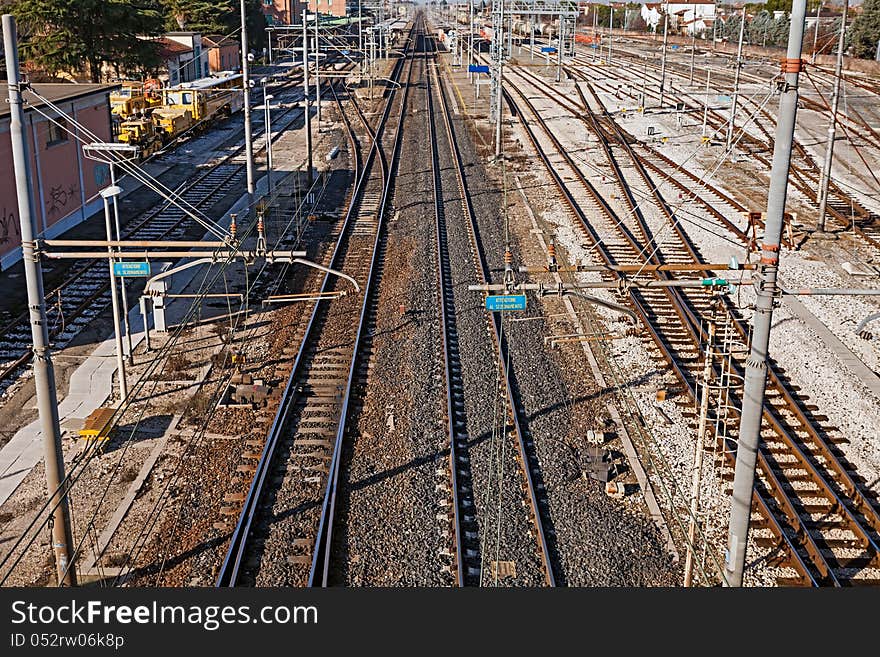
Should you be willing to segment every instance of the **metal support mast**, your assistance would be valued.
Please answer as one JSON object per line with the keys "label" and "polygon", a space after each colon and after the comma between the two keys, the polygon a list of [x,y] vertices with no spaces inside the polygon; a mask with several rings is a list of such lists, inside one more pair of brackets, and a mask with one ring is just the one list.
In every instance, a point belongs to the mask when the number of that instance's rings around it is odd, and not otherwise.
{"label": "metal support mast", "polygon": [[613,32],[613,26],[614,8],[613,3],[610,7],[609,32],[608,55],[608,64],[610,65],[612,61],[612,54]]}
{"label": "metal support mast", "polygon": [[71,531],[68,507],[68,490],[65,476],[53,365],[50,352],[42,273],[34,239],[36,230],[28,148],[24,127],[24,113],[22,102],[16,25],[12,15],[4,14],[2,20],[10,112],[10,132],[22,244],[22,261],[24,265],[33,348],[33,364],[35,388],[43,442],[45,471],[49,502],[52,543],[59,585],[76,586],[76,567],[71,561]]}
{"label": "metal support mast", "polygon": [[315,42],[315,52],[316,66],[315,77],[316,109],[316,116],[318,127],[318,132],[321,133],[321,103],[320,68],[320,63],[319,24],[318,15],[316,12],[315,17],[315,28],[314,32]]}
{"label": "metal support mast", "polygon": [[668,3],[664,3],[664,24],[662,50],[661,65],[660,93],[659,100],[659,107],[662,108],[664,101],[666,64],[667,47],[668,39]]}
{"label": "metal support mast", "polygon": [[692,35],[691,46],[690,71],[689,78],[689,86],[693,86],[694,80],[695,54],[696,44],[695,45],[696,37],[696,31],[695,27],[696,19],[696,10],[694,9],[692,14],[691,29],[691,37]]}
{"label": "metal support mast", "polygon": [[503,28],[505,17],[505,0],[493,0],[493,25],[495,29],[491,45],[491,83],[490,106],[490,121],[495,123],[495,157],[501,157],[501,142],[502,138],[501,129],[503,88],[502,90],[503,65],[505,57]]}
{"label": "metal support mast", "polygon": [[470,70],[470,66],[474,63],[473,42],[474,32],[474,0],[468,0],[469,4],[469,26],[468,55],[468,79],[473,80],[473,74]]}
{"label": "metal support mast", "polygon": [[702,378],[702,385],[699,420],[694,453],[694,463],[692,475],[692,482],[686,558],[684,569],[684,587],[691,587],[693,580],[694,563],[696,560],[696,551],[697,531],[699,527],[700,498],[703,463],[703,456],[706,434],[713,368],[714,345],[716,332],[716,324],[714,316],[709,319],[707,343]]}
{"label": "metal support mast", "polygon": [[791,24],[786,58],[783,62],[784,82],[780,83],[781,94],[772,165],[761,260],[757,274],[755,310],[750,354],[746,366],[741,418],[736,459],[729,530],[729,542],[725,565],[726,583],[730,586],[742,586],[745,563],[752,495],[765,392],[770,331],[775,300],[779,293],[777,286],[778,261],[791,158],[791,153],[797,110],[799,77],[805,18],[806,0],[794,0],[791,15]]}
{"label": "metal support mast", "polygon": [[[112,246],[108,246],[108,260],[114,331],[114,338],[116,347],[117,369],[120,403],[128,397],[127,378],[123,350],[121,330],[119,319],[119,294],[114,267],[114,251]],[[111,224],[109,205],[109,198],[115,199],[123,190],[116,185],[103,189],[100,193],[103,202],[105,218],[105,228],[108,243],[113,240],[113,234]]]}
{"label": "metal support mast", "polygon": [[844,0],[841,28],[839,36],[831,110],[831,115],[828,130],[828,139],[823,166],[820,179],[818,219],[817,224],[817,232],[824,232],[829,182],[830,182],[836,127],[836,118],[839,102],[842,79],[842,67],[845,42],[846,23],[848,11],[848,0]]}
{"label": "metal support mast", "polygon": [[726,146],[728,150],[731,148],[735,123],[735,117],[737,106],[739,81],[742,64],[742,53],[744,30],[746,15],[745,4],[742,9],[741,21],[735,71],[734,86],[730,110],[730,117],[727,130],[727,137]]}
{"label": "metal support mast", "polygon": [[557,52],[557,64],[555,80],[557,82],[561,81],[562,58],[564,45],[564,21],[560,15],[559,24]]}
{"label": "metal support mast", "polygon": [[244,121],[244,127],[246,158],[247,191],[249,198],[249,205],[253,204],[254,186],[254,157],[252,139],[249,71],[245,0],[241,0],[240,4],[241,22],[241,46],[243,89]]}
{"label": "metal support mast", "polygon": [[[129,311],[124,276],[119,279],[121,295],[123,324],[126,338],[127,358],[130,365],[134,364],[133,350],[131,332],[128,315]],[[115,225],[116,237],[119,241],[122,239],[117,196],[113,196],[113,210]],[[111,186],[116,187],[115,165],[112,160],[109,166]]]}
{"label": "metal support mast", "polygon": [[304,118],[304,127],[306,135],[307,147],[307,183],[310,188],[313,180],[312,168],[313,164],[313,153],[309,99],[308,53],[307,9],[302,11],[303,43],[303,66]]}

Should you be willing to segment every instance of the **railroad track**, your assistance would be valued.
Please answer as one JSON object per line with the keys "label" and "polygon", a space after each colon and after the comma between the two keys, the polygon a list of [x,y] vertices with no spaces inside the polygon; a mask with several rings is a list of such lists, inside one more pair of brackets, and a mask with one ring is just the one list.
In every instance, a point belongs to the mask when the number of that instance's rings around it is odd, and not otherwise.
{"label": "railroad track", "polygon": [[[405,65],[407,72],[402,94],[391,91],[377,127],[373,130],[355,99],[350,101],[371,143],[339,232],[339,239],[327,265],[355,277],[359,292],[316,304],[299,340],[298,352],[262,453],[245,454],[249,461],[238,469],[252,478],[246,493],[233,497],[243,503],[216,586],[256,585],[326,585],[329,570],[341,453],[360,353],[369,338],[364,334],[374,308],[373,294],[381,257],[385,214],[402,132],[402,119],[414,62],[407,46],[406,58],[397,62],[392,78],[398,81]],[[385,126],[400,95],[397,129],[388,137]],[[337,278],[325,276],[320,293],[325,294],[340,290]],[[385,153],[390,139],[391,158]],[[350,133],[353,129],[342,111]]]}
{"label": "railroad track", "polygon": [[[854,228],[856,235],[873,248],[880,249],[880,215],[871,211],[844,191],[835,181],[831,180],[828,187],[827,212],[830,226],[840,230]],[[771,131],[775,126],[775,119],[767,108],[744,94],[740,94],[739,101],[744,109],[750,106],[760,120],[753,120],[750,124],[752,131],[744,130],[738,146],[748,151],[749,155],[769,171],[771,167],[770,155],[772,151],[775,138]],[[818,209],[818,195],[820,167],[799,141],[795,140],[792,155],[790,182],[812,208]],[[676,95],[686,102],[686,107],[694,111],[702,111],[702,102],[698,99],[699,93],[693,94],[669,83],[669,97]],[[725,125],[730,118],[711,108],[707,113],[707,125],[714,131],[726,132]],[[579,67],[570,65],[565,68],[573,78],[589,81],[586,75]],[[601,82],[590,81],[595,87],[609,93],[616,93],[616,90]],[[815,110],[823,111],[824,107],[818,102],[802,99]],[[659,92],[647,87],[645,94],[659,99]],[[865,131],[856,121],[850,130]],[[650,76],[656,84],[660,77]],[[648,67],[657,68],[657,64],[649,63]],[[627,77],[622,79],[631,82]]]}
{"label": "railroad track", "polygon": [[[175,193],[176,198],[181,199],[175,205],[162,201],[148,210],[133,224],[126,226],[122,239],[139,240],[179,239],[186,233],[188,215],[178,206],[183,205],[191,211],[198,212],[216,203],[216,194],[241,182],[246,166],[239,160],[244,148],[243,144],[221,158]],[[71,272],[60,285],[45,295],[50,336],[56,349],[62,347],[110,303],[109,264],[104,261],[89,261],[74,265]],[[21,367],[29,362],[32,356],[30,330],[26,313],[21,313],[6,324],[0,331],[0,391],[4,391],[14,382]],[[294,116],[284,123],[279,119],[296,112],[299,108],[290,108],[275,120],[279,130],[283,130],[294,121]]]}
{"label": "railroad track", "polygon": [[[486,569],[488,535],[492,530],[488,509],[476,504],[474,498],[474,476],[469,456],[468,435],[460,429],[466,426],[464,400],[459,391],[463,389],[456,326],[455,298],[448,243],[448,229],[442,191],[443,168],[440,160],[439,143],[448,143],[454,178],[469,239],[477,282],[484,284],[491,282],[491,274],[479,233],[477,217],[472,201],[461,156],[451,123],[447,97],[437,70],[436,45],[431,38],[433,56],[428,66],[428,108],[434,182],[435,217],[441,302],[441,324],[444,330],[444,367],[448,399],[447,422],[450,450],[449,464],[454,520],[454,549],[458,585],[497,585],[503,578],[500,563]],[[489,313],[489,327],[494,347],[506,412],[501,439],[513,441],[519,467],[521,503],[529,510],[530,534],[533,538],[539,572],[532,575],[548,586],[555,586],[556,580],[548,533],[546,489],[538,485],[540,469],[534,447],[522,428],[522,406],[517,397],[512,382],[505,334],[500,313]],[[437,135],[437,113],[434,106],[438,107],[443,135]],[[499,552],[514,549],[506,544]],[[524,577],[526,573],[517,573],[517,577]]]}
{"label": "railroad track", "polygon": [[[704,212],[725,229],[731,232],[745,245],[753,244],[754,239],[732,222],[729,217],[747,212],[747,208],[732,197],[703,179],[685,166],[679,165],[656,149],[626,133],[618,127],[633,149],[638,152],[641,162],[666,183],[670,184],[676,191],[679,199],[688,199],[698,204]],[[530,71],[515,67],[513,73],[526,81],[544,96],[585,122],[589,124],[589,104],[580,86],[575,87],[580,103],[562,95],[543,79]],[[703,198],[703,194],[712,197],[713,203]],[[578,79],[585,80],[582,74],[578,74]],[[759,221],[755,223],[759,228],[763,224]]]}
{"label": "railroad track", "polygon": [[[835,585],[872,584],[880,582],[880,555],[877,548],[880,523],[877,501],[833,444],[834,433],[786,380],[781,368],[771,363],[759,454],[759,471],[752,502],[759,517],[753,520],[753,535],[760,546],[781,553],[776,564],[790,567],[779,579],[780,583]],[[529,139],[587,238],[595,245],[596,253],[608,264],[648,264],[700,262],[699,254],[675,220],[665,199],[654,188],[655,207],[665,217],[666,227],[649,223],[637,208],[633,187],[653,188],[645,169],[611,119],[594,117],[594,126],[630,211],[624,216],[617,215],[587,178],[522,91],[514,87],[508,101],[529,112],[522,122]],[[629,297],[654,343],[692,398],[695,394],[706,321],[712,312],[712,299],[670,288],[629,289]],[[726,426],[721,452],[728,466],[734,457],[739,399],[731,393],[727,416],[714,418]],[[715,308],[727,315],[741,342],[747,343],[748,329],[728,302]],[[742,376],[747,353],[744,349],[730,353],[727,361],[728,375]],[[646,248],[660,229],[668,231],[656,251]],[[577,184],[565,181],[559,170],[564,170]],[[658,273],[659,278],[672,278],[669,273]],[[618,159],[629,159],[624,167]]]}

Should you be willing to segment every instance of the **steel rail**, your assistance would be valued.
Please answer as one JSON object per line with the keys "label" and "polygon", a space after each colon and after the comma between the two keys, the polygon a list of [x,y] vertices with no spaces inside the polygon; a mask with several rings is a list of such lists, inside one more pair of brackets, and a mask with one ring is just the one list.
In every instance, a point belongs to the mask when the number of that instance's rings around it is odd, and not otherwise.
{"label": "steel rail", "polygon": [[[491,317],[489,321],[497,351],[516,440],[516,444],[522,473],[528,494],[528,502],[534,526],[545,579],[548,586],[556,586],[556,581],[542,515],[532,475],[532,460],[526,447],[520,420],[520,406],[517,402],[513,389],[512,373],[507,366],[507,358],[508,348],[503,338],[500,313],[490,313]],[[462,206],[465,214],[468,218],[468,231],[475,258],[475,268],[482,284],[490,282],[490,271],[479,235],[477,216],[473,206],[460,151],[453,137],[453,131],[449,117],[448,102],[442,84],[438,84],[440,104],[448,138],[456,166],[456,171],[460,189]]]}
{"label": "steel rail", "polygon": [[[601,239],[546,154],[532,128],[527,122],[523,120],[522,124],[529,139],[562,195],[567,205],[589,238],[600,248],[596,249],[607,263],[614,264],[618,258],[605,247]],[[811,583],[815,583],[815,579],[803,559],[772,512],[768,503],[756,489],[753,493],[753,501],[770,526],[770,528],[781,544],[785,545],[790,555],[791,564],[801,577]],[[673,368],[678,378],[684,382],[693,395],[691,379],[678,364],[664,338],[651,322],[651,312],[638,298],[632,290],[629,296],[655,344]],[[620,232],[636,254],[641,251],[641,246],[619,220],[613,213],[605,217],[621,228]],[[530,110],[547,137],[558,144],[554,136],[533,106]],[[560,153],[576,176],[579,169],[563,148]],[[664,290],[671,305],[680,313],[681,309],[676,306],[671,290]],[[585,187],[591,195],[599,193],[588,183]],[[518,89],[514,88],[528,107],[530,102]],[[783,505],[793,509],[793,504],[787,498]],[[600,207],[606,204],[598,199],[594,199]]]}
{"label": "steel rail", "polygon": [[[844,192],[832,179],[829,183],[829,200],[826,210],[832,220],[840,227],[846,229],[852,225],[852,213],[856,218],[854,232],[867,243],[875,248],[880,249],[880,217]],[[813,205],[818,207],[818,197],[817,186],[820,173],[818,165],[799,141],[795,141],[791,174],[791,181],[795,188]],[[761,139],[749,132],[743,132],[741,141],[749,146],[750,155],[769,170],[771,161],[761,151],[772,151],[774,137],[762,122],[755,121],[751,122],[761,134]],[[716,130],[726,124],[729,118],[711,109],[707,113],[710,118],[709,124]],[[759,115],[772,126],[775,121],[767,108],[759,106]],[[583,72],[569,65],[566,70],[586,80]],[[743,104],[758,105],[753,99],[742,97]],[[683,97],[694,97],[679,89],[679,94]],[[703,105],[699,102],[693,108],[698,109]],[[645,90],[652,95],[658,95],[652,90]],[[600,83],[592,82],[597,86],[604,86]],[[651,63],[652,68],[657,66]]]}
{"label": "steel rail", "polygon": [[[51,309],[54,298],[62,299],[64,290],[80,280],[85,274],[106,263],[95,261],[90,261],[83,266],[78,267],[57,286],[43,296]],[[133,227],[129,224],[124,227],[125,232],[121,239],[130,239],[136,236],[139,232],[150,228],[149,223],[174,204],[169,201],[161,201],[144,212]],[[236,150],[221,157],[211,164],[211,168],[207,169],[196,178],[187,182],[184,188],[175,192],[175,196],[179,198],[191,191],[213,174],[216,168],[224,165],[240,155],[244,148],[243,142]],[[71,310],[63,311],[65,325],[82,314],[87,309],[92,307],[94,301],[109,289],[109,282],[100,285]],[[34,354],[28,349],[18,358],[0,370],[0,382],[5,381],[19,368],[29,362]],[[0,330],[0,335],[9,335],[28,318],[28,312],[24,311],[6,323]],[[244,165],[240,164],[213,186],[214,191],[223,189],[244,171]],[[155,239],[161,240],[178,228],[188,218],[185,212],[180,219],[158,233]],[[209,193],[193,207],[203,207],[211,202],[213,196]],[[290,107],[281,116],[297,111],[298,107]],[[295,119],[294,118],[283,126],[289,126]],[[54,337],[59,331],[55,331],[49,337]],[[255,137],[264,133],[257,133]],[[257,152],[264,149],[264,145]]]}
{"label": "steel rail", "polygon": [[[449,464],[451,484],[453,525],[455,553],[454,560],[457,586],[462,587],[466,585],[466,569],[463,545],[462,513],[459,491],[459,454],[456,445],[457,438],[455,429],[456,411],[454,407],[453,382],[455,378],[452,353],[450,349],[448,331],[456,322],[447,305],[447,299],[452,297],[452,277],[446,237],[447,229],[441,191],[441,170],[435,125],[435,115],[432,91],[433,82],[429,72],[427,51],[422,47],[426,63],[426,100],[431,148],[432,192],[434,207],[435,240],[438,286],[440,327],[446,394],[446,430],[449,442]],[[433,63],[436,68],[436,54]]]}
{"label": "steel rail", "polygon": [[[281,433],[292,405],[290,401],[294,388],[294,383],[306,350],[305,347],[315,321],[319,304],[315,304],[309,323],[282,393],[276,413],[267,435],[267,439],[234,530],[216,581],[215,587],[231,587],[237,584],[243,559],[245,555],[251,527],[257,511],[271,462],[274,456]],[[356,203],[363,179],[365,168],[361,162],[362,156],[355,132],[349,122],[341,101],[334,90],[333,95],[343,117],[349,143],[355,156],[355,184],[349,200],[349,216]],[[346,232],[348,219],[347,215],[345,224],[339,234],[331,261],[333,260]],[[322,291],[326,288],[330,275],[326,273],[322,283]]]}
{"label": "steel rail", "polygon": [[[259,508],[261,498],[265,490],[266,476],[269,471],[276,452],[280,437],[284,431],[295,394],[295,384],[302,371],[307,349],[312,340],[317,327],[319,314],[324,306],[317,302],[313,308],[284,389],[251,483],[216,582],[216,587],[229,587],[238,585],[243,561],[248,549],[252,525]],[[377,145],[373,137],[366,162],[361,163],[362,157],[356,134],[338,96],[333,92],[346,128],[348,138],[356,159],[356,179],[342,227],[329,260],[331,268],[341,257],[345,238],[356,217],[356,210],[359,204],[370,173],[371,166],[377,151]],[[322,280],[321,294],[325,293],[332,282],[332,276],[327,272]]]}
{"label": "steel rail", "polygon": [[[852,500],[875,530],[880,531],[880,516],[822,438],[819,429],[807,415],[785,385],[781,382],[775,367],[771,366],[767,368],[771,383],[783,398],[786,406],[797,418],[802,427],[785,428],[778,412],[770,405],[765,412],[765,416],[780,436],[788,442],[790,449],[797,452],[800,460],[809,465],[815,479],[823,482],[823,486],[833,493],[833,500],[850,519],[865,547],[869,546],[880,555],[880,550],[872,538],[860,527],[861,523],[854,518],[832,486],[826,479],[810,461],[797,444],[802,441],[794,438],[794,432],[799,429],[806,431],[817,446],[820,456],[833,471]],[[677,221],[673,210],[654,186],[639,157],[635,154],[623,133],[615,123],[606,116],[602,120],[610,136],[625,149],[644,183],[652,189],[657,204],[672,227],[681,245],[686,251],[689,258],[695,263],[701,260],[696,247]],[[727,310],[741,338],[748,341],[748,328],[728,304]],[[688,317],[696,343],[705,337],[695,313],[690,309]]]}
{"label": "steel rail", "polygon": [[[329,572],[332,553],[331,549],[343,439],[347,429],[347,420],[357,363],[360,353],[361,342],[367,322],[367,316],[374,287],[375,275],[379,261],[380,244],[385,232],[385,216],[391,188],[402,142],[404,119],[411,81],[414,58],[408,47],[405,56],[397,60],[392,78],[396,81],[404,61],[408,61],[407,79],[402,92],[398,120],[395,130],[390,161],[386,159],[381,141],[386,123],[391,111],[397,88],[391,89],[381,123],[374,134],[373,152],[378,151],[382,164],[383,188],[377,212],[378,222],[367,281],[364,287],[364,301],[361,307],[352,354],[351,364],[343,396],[343,404],[335,441],[328,479],[308,582],[309,586],[328,586]],[[408,36],[408,46],[416,29],[414,24]],[[359,115],[363,121],[364,117],[359,108]]]}
{"label": "steel rail", "polygon": [[[860,490],[821,437],[819,430],[805,414],[798,403],[780,380],[774,366],[769,366],[768,373],[771,383],[783,398],[787,410],[792,412],[801,423],[801,427],[786,427],[779,411],[769,402],[765,407],[764,416],[773,429],[810,473],[812,479],[824,489],[832,502],[849,520],[850,530],[859,537],[862,547],[872,549],[875,555],[880,554],[880,549],[855,517],[828,477],[822,474],[819,469],[822,465],[806,454],[799,444],[805,442],[797,438],[795,432],[801,430],[807,432],[816,446],[826,468],[830,468],[838,478],[852,501],[875,529],[880,528],[880,518]],[[673,211],[654,187],[654,196],[667,221],[673,228],[679,243],[692,261],[697,262],[701,259],[695,246],[676,220]],[[614,122],[603,116],[603,122],[610,137],[626,149],[635,168],[646,185],[653,186],[650,178],[639,160]],[[696,345],[706,336],[692,303],[686,294],[679,293],[685,315],[686,324]],[[728,303],[726,308],[741,339],[748,340],[748,328]],[[651,243],[645,224],[641,229],[647,243]]]}
{"label": "steel rail", "polygon": [[[875,550],[875,545],[873,541],[862,528],[860,522],[849,513],[842,501],[829,483],[820,473],[816,472],[808,458],[797,445],[797,441],[792,439],[793,432],[787,430],[780,424],[777,412],[770,406],[767,410],[766,417],[777,433],[789,444],[792,451],[799,455],[797,460],[806,465],[806,471],[812,470],[816,476],[812,478],[820,483],[827,493],[826,498],[831,499],[835,504],[849,520],[850,530],[859,537],[862,546]],[[805,417],[795,401],[787,390],[776,378],[775,381],[789,405],[793,407],[793,411],[797,416],[800,412],[799,418],[804,426],[810,428],[820,448],[822,458],[832,462],[832,469],[837,471],[836,460],[821,440],[811,422]],[[638,168],[647,185],[651,185],[646,173],[641,166],[622,132],[618,130],[612,137],[626,149]],[[696,343],[702,336],[698,321],[692,311],[685,305],[686,314],[683,318],[687,320],[686,324],[691,332],[691,336]],[[876,513],[870,503],[857,490],[853,496],[868,520]],[[668,221],[675,223],[671,210],[665,202],[655,193],[658,198],[658,203],[664,211]],[[681,231],[677,231],[681,240],[687,247],[691,257],[697,257],[694,249],[688,242],[686,236]],[[822,568],[820,559],[820,572],[832,581],[836,581],[830,568]],[[842,474],[837,472],[846,482],[850,481],[845,469],[841,468]],[[786,515],[793,516],[793,508],[786,507]],[[742,332],[743,328],[737,317],[733,318],[738,322],[737,328]],[[819,553],[815,546],[807,545],[814,548],[807,551]],[[775,480],[769,467],[767,470]],[[611,126],[615,127],[612,121]]]}

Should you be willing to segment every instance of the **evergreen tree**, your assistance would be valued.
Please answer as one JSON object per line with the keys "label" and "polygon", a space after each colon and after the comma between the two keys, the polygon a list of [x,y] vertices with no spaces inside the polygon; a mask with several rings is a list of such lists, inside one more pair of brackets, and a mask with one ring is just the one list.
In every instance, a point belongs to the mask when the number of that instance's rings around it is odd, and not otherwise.
{"label": "evergreen tree", "polygon": [[227,34],[231,28],[238,27],[240,22],[239,3],[235,0],[163,0],[167,15],[166,26],[169,30],[186,30],[200,32],[204,34],[216,33]]}
{"label": "evergreen tree", "polygon": [[77,72],[88,66],[88,75],[92,82],[100,82],[102,63],[111,62],[117,70],[153,66],[159,62],[155,44],[136,37],[157,35],[162,32],[163,16],[154,0],[15,0],[8,6],[21,26],[23,55],[25,59],[33,62],[53,74],[66,71]]}
{"label": "evergreen tree", "polygon": [[790,16],[786,14],[776,19],[771,22],[768,32],[768,44],[772,43],[777,46],[787,46],[790,29]]}
{"label": "evergreen tree", "polygon": [[876,56],[877,45],[880,38],[880,0],[865,0],[862,6],[862,13],[853,20],[848,29],[849,34],[848,40],[854,56],[868,59],[872,59]]}
{"label": "evergreen tree", "polygon": [[[241,23],[240,4],[239,0],[161,0],[166,12],[166,27],[170,30],[183,30],[199,32],[204,35],[211,34],[229,35],[238,38]],[[265,30],[266,22],[260,7],[261,0],[245,0],[249,50],[258,51],[264,47],[266,40]]]}

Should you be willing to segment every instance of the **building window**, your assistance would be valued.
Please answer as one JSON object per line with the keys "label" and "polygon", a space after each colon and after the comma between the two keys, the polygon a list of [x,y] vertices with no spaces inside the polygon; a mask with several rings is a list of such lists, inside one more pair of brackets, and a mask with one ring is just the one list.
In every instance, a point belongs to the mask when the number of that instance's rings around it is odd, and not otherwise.
{"label": "building window", "polygon": [[66,120],[62,118],[58,118],[53,121],[50,121],[48,127],[48,137],[46,147],[48,148],[58,144],[63,143],[68,141],[67,124]]}

